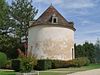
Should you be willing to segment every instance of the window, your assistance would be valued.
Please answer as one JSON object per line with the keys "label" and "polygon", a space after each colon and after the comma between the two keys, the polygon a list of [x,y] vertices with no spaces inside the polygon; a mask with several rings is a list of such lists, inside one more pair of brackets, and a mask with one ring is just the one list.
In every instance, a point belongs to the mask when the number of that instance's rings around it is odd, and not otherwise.
{"label": "window", "polygon": [[53,14],[52,17],[52,22],[53,24],[57,24],[58,22],[58,16],[57,18],[55,14]]}
{"label": "window", "polygon": [[56,18],[54,18],[54,23],[56,23]]}
{"label": "window", "polygon": [[52,17],[52,22],[53,24],[57,24],[58,22],[58,18],[56,17]]}

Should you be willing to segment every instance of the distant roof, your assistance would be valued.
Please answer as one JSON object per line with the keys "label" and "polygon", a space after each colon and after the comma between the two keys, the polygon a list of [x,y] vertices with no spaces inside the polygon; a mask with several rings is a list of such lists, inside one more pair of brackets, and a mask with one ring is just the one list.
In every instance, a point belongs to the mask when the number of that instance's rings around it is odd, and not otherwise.
{"label": "distant roof", "polygon": [[51,20],[51,19],[53,15],[58,18],[58,22],[55,24],[54,25],[55,25],[66,27],[71,29],[75,31],[74,24],[73,22],[69,22],[55,9],[51,4],[44,13],[35,21],[33,23],[30,27],[31,27],[39,25],[46,25],[51,24],[53,25],[52,23]]}

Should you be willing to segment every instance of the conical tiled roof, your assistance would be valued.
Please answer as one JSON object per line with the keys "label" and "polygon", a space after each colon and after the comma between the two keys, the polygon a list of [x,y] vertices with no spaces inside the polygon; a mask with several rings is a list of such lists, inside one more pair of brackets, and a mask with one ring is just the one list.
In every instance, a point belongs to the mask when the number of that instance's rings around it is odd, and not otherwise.
{"label": "conical tiled roof", "polygon": [[56,25],[65,27],[75,30],[74,26],[72,25],[74,25],[73,22],[69,22],[55,9],[52,5],[50,6],[49,6],[47,10],[34,22],[31,26],[32,28],[32,26],[43,25],[53,25],[52,21],[51,20],[54,14],[55,18],[56,16],[58,21],[56,22],[58,23],[53,24]]}

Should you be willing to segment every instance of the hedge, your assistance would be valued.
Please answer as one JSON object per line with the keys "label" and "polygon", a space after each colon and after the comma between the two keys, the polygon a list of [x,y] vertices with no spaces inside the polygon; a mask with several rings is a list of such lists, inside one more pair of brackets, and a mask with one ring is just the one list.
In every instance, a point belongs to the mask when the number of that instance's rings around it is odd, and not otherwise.
{"label": "hedge", "polygon": [[5,67],[5,65],[7,61],[7,57],[5,53],[0,52],[0,68]]}
{"label": "hedge", "polygon": [[52,62],[51,61],[53,60],[46,59],[42,59],[37,61],[37,65],[35,67],[36,70],[45,70],[53,68],[52,67]]}
{"label": "hedge", "polygon": [[12,62],[12,66],[11,64],[12,69],[16,71],[17,72],[21,71],[20,70],[20,60],[18,59],[13,59]]}
{"label": "hedge", "polygon": [[77,58],[72,60],[67,61],[57,60],[52,60],[46,59],[38,60],[37,65],[35,68],[37,70],[45,70],[49,69],[62,68],[75,67],[79,67],[89,65],[90,62],[88,58],[84,57],[79,57],[81,58]]}

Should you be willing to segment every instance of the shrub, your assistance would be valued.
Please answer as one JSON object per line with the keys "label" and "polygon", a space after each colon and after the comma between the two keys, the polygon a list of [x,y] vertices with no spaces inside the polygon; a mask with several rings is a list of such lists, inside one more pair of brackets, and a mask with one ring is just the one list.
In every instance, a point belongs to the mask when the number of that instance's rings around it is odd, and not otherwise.
{"label": "shrub", "polygon": [[7,59],[7,58],[6,54],[5,54],[1,52],[0,53],[0,68],[4,67],[6,63]]}
{"label": "shrub", "polygon": [[5,68],[6,66],[6,69],[11,69],[12,61],[11,60],[7,60],[6,64]]}
{"label": "shrub", "polygon": [[52,68],[61,68],[74,67],[79,67],[89,65],[90,63],[89,59],[85,57],[79,57],[81,58],[77,58],[72,60],[67,61],[57,60],[52,60]]}
{"label": "shrub", "polygon": [[88,58],[84,57],[80,57],[72,60],[70,65],[77,67],[79,67],[89,65],[90,62]]}
{"label": "shrub", "polygon": [[16,72],[20,71],[20,60],[16,59],[13,59],[12,62],[12,69],[16,71]]}
{"label": "shrub", "polygon": [[57,68],[63,68],[68,67],[68,64],[67,66],[66,61],[59,60],[55,60],[45,59],[40,59],[42,60],[38,60],[37,65],[35,68],[37,70],[44,70]]}
{"label": "shrub", "polygon": [[50,69],[61,68],[74,67],[79,67],[87,65],[89,65],[90,62],[88,58],[84,57],[79,57],[81,58],[77,58],[72,60],[66,61],[58,60],[54,60],[44,59],[38,60],[37,67],[36,65],[35,69],[40,70],[45,70]]}
{"label": "shrub", "polygon": [[52,67],[52,60],[46,59],[42,59],[37,61],[37,66],[36,64],[35,69],[40,70],[45,70],[53,68]]}
{"label": "shrub", "polygon": [[67,61],[57,60],[52,60],[52,68],[64,68],[68,67]]}
{"label": "shrub", "polygon": [[28,72],[32,71],[34,67],[37,63],[36,57],[33,55],[32,54],[31,50],[28,55],[23,53],[23,51],[22,53],[20,49],[19,51],[20,55],[19,53],[20,66],[20,71],[23,72]]}
{"label": "shrub", "polygon": [[36,59],[33,55],[32,57],[28,56],[26,57],[20,58],[20,63],[21,61],[20,67],[20,71],[23,72],[28,72],[32,71],[34,67],[37,63]]}

